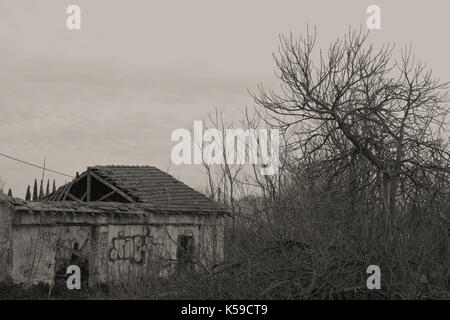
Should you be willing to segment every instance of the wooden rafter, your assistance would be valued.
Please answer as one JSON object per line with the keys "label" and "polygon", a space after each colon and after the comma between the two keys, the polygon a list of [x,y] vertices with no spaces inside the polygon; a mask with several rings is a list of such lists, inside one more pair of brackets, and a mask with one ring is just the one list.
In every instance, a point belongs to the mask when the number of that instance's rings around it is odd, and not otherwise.
{"label": "wooden rafter", "polygon": [[[111,191],[103,195],[95,201],[103,201],[108,198],[115,194],[118,194],[125,199],[131,203],[135,203],[135,200],[127,194],[100,176],[93,172],[91,168],[88,168],[88,170],[73,180],[69,183],[60,188],[47,199],[53,201],[64,201],[68,199],[80,202],[86,202],[93,201],[92,196],[93,183],[92,179],[95,179],[110,189]],[[86,177],[86,189],[81,198],[72,193],[72,187]]]}
{"label": "wooden rafter", "polygon": [[115,189],[114,191],[113,189],[112,191],[98,199],[95,201],[101,201],[108,198],[112,195],[116,193]]}
{"label": "wooden rafter", "polygon": [[[86,176],[86,172],[76,178],[70,182],[71,183],[65,185],[62,189],[57,191],[58,195],[56,195],[50,200],[54,200],[56,197],[56,201],[66,200],[66,199],[70,193],[72,186],[74,185]],[[79,202],[81,200],[79,199],[72,194],[72,197],[69,196],[69,198],[73,199],[74,196]]]}
{"label": "wooden rafter", "polygon": [[70,189],[70,184],[66,184],[60,192],[60,193],[57,198],[57,202],[58,201],[66,200],[64,198],[67,190]]}
{"label": "wooden rafter", "polygon": [[75,196],[69,192],[69,193],[66,194],[64,199],[66,199],[66,197],[72,198],[71,199],[76,201],[81,202],[82,200]]}
{"label": "wooden rafter", "polygon": [[135,203],[135,201],[128,195],[121,190],[110,183],[101,177],[94,173],[95,172],[90,171],[90,176],[94,178],[102,183],[119,194],[126,199],[132,203]]}
{"label": "wooden rafter", "polygon": [[87,171],[86,170],[87,176],[87,197],[86,201],[88,201],[88,202],[92,200],[91,198],[92,190],[92,171],[89,167]]}
{"label": "wooden rafter", "polygon": [[54,193],[50,195],[49,200],[50,201],[55,201],[59,195],[60,191],[61,188],[58,188]]}

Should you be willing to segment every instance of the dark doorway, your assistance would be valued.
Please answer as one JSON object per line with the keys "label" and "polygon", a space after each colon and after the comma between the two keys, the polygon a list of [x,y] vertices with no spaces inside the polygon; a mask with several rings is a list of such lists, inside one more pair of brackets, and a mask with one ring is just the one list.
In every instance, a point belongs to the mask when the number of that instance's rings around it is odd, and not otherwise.
{"label": "dark doorway", "polygon": [[55,273],[55,280],[57,283],[60,282],[64,285],[69,275],[66,272],[68,266],[73,265],[77,265],[80,269],[82,277],[82,285],[88,282],[89,278],[89,261],[88,257],[82,254],[80,246],[78,242],[74,242],[71,247],[67,247],[61,244],[57,246],[56,258]]}
{"label": "dark doorway", "polygon": [[179,272],[194,271],[194,251],[195,249],[193,236],[183,235],[179,235],[177,239],[177,260],[176,271]]}

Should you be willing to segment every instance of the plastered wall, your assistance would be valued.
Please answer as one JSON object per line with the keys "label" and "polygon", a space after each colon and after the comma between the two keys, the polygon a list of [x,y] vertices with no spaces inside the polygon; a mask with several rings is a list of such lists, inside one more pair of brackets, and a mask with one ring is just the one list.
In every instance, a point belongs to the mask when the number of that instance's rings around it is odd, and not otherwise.
{"label": "plastered wall", "polygon": [[11,246],[12,224],[12,220],[11,216],[13,211],[5,204],[0,204],[0,281],[7,277],[10,273],[11,261]]}
{"label": "plastered wall", "polygon": [[165,276],[173,272],[176,265],[178,236],[183,235],[192,237],[194,241],[196,263],[205,266],[211,265],[223,258],[223,241],[222,218],[214,216],[200,218],[180,215],[176,217],[155,217],[149,221],[137,223],[133,221],[116,221],[110,224],[96,224],[91,221],[87,224],[83,224],[83,219],[76,220],[78,225],[71,225],[67,220],[61,221],[66,225],[59,225],[57,221],[47,222],[40,219],[40,224],[36,223],[36,217],[21,217],[12,229],[12,251],[11,276],[15,282],[24,283],[28,282],[52,284],[56,276],[61,275],[68,264],[79,264],[82,269],[82,282],[87,281],[83,277],[88,272],[90,284],[113,281],[127,282],[132,278],[152,275]]}

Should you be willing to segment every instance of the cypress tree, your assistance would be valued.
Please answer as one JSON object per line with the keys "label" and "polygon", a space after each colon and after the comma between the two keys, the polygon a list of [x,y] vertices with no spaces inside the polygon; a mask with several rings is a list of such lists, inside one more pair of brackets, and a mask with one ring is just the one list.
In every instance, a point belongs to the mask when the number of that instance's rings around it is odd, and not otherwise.
{"label": "cypress tree", "polygon": [[52,193],[56,192],[56,186],[55,179],[53,179],[53,188]]}
{"label": "cypress tree", "polygon": [[31,198],[30,185],[28,185],[25,198],[26,201],[31,201]]}
{"label": "cypress tree", "polygon": [[49,196],[50,192],[50,183],[49,178],[47,182],[45,197],[46,195],[46,197]]}
{"label": "cypress tree", "polygon": [[12,198],[13,197],[12,192],[11,188],[10,190],[9,188],[7,196]]}
{"label": "cypress tree", "polygon": [[38,197],[37,184],[37,180],[35,179],[34,183],[33,194],[32,201],[38,201]]}

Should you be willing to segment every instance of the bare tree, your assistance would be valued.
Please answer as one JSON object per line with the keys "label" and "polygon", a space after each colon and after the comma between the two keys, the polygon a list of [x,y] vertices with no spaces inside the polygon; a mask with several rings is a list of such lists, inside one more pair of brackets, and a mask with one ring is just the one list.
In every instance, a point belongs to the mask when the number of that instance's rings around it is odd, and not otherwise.
{"label": "bare tree", "polygon": [[[215,199],[219,202],[229,207],[232,212],[235,210],[235,201],[240,195],[242,190],[238,190],[241,186],[240,181],[244,168],[244,164],[239,163],[235,163],[234,159],[229,159],[231,155],[226,151],[228,150],[227,143],[235,143],[235,141],[229,142],[223,137],[222,141],[217,141],[220,145],[221,150],[220,150],[223,163],[217,164],[210,164],[202,158],[203,167],[207,180],[207,192],[211,198]],[[213,114],[208,114],[208,120],[206,123],[209,128],[217,130],[223,134],[225,134],[227,130],[233,128],[233,123],[225,121],[222,113],[217,111]],[[203,141],[195,141],[201,148],[203,151]]]}
{"label": "bare tree", "polygon": [[356,155],[369,164],[380,185],[380,193],[386,213],[388,235],[392,232],[399,192],[413,201],[417,194],[425,190],[441,196],[441,200],[448,199],[449,191],[450,156],[445,129],[445,122],[448,111],[446,90],[448,85],[432,78],[432,74],[425,65],[417,62],[409,49],[403,50],[399,62],[393,59],[393,46],[387,45],[378,50],[367,44],[367,34],[351,30],[344,39],[339,39],[331,45],[326,53],[314,51],[316,36],[310,33],[304,38],[282,37],[279,52],[275,59],[281,82],[281,92],[264,89],[262,84],[258,93],[254,95],[257,104],[263,107],[269,120],[276,120],[275,124],[285,130],[291,130],[298,137],[294,146],[303,158],[313,155],[320,155],[321,160],[338,162],[343,159],[351,161]]}
{"label": "bare tree", "polygon": [[[369,34],[351,29],[344,38],[337,40],[325,51],[315,49],[316,33],[308,31],[306,37],[281,36],[278,53],[274,55],[280,86],[280,90],[268,90],[261,85],[253,96],[260,109],[261,117],[270,124],[287,132],[293,139],[289,146],[299,166],[308,167],[310,173],[321,172],[326,174],[317,176],[310,187],[320,184],[323,190],[332,191],[323,186],[332,184],[341,189],[348,185],[350,199],[348,209],[369,201],[378,203],[383,213],[383,244],[386,254],[396,258],[405,256],[406,239],[412,239],[411,230],[404,231],[405,225],[415,208],[419,208],[422,215],[431,214],[435,226],[447,223],[450,194],[450,155],[448,127],[448,84],[434,78],[431,71],[425,64],[418,62],[409,47],[402,49],[398,58],[394,58],[394,46],[389,44],[377,49],[367,41]],[[376,216],[375,206],[368,206],[372,212],[367,213]],[[439,242],[447,242],[446,237],[440,235]],[[447,252],[439,262],[445,265]],[[415,238],[424,241],[423,235]]]}

